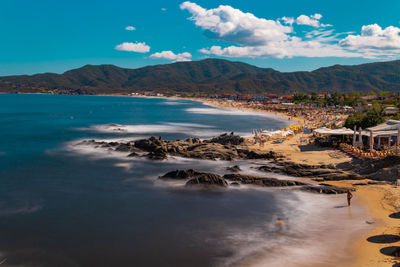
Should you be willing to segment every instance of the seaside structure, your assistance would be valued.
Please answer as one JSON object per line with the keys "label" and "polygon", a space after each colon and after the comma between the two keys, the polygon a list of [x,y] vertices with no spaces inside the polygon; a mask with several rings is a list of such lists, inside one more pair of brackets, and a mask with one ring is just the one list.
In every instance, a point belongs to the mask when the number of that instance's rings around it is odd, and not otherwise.
{"label": "seaside structure", "polygon": [[[378,149],[383,149],[387,148],[390,149],[392,145],[396,144],[397,148],[400,143],[400,120],[390,120],[386,122],[373,127],[367,128],[367,131],[369,131],[369,143],[370,151],[372,152],[375,146]],[[375,138],[377,142],[374,147]]]}

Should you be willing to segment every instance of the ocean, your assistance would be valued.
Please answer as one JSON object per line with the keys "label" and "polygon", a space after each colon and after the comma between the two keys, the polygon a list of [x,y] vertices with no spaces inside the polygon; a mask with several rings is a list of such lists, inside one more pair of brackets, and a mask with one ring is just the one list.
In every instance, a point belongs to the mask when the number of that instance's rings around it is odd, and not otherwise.
{"label": "ocean", "polygon": [[[0,262],[5,266],[253,266],[306,266],[311,261],[333,264],[343,255],[342,250],[330,250],[339,240],[347,243],[348,231],[364,230],[365,211],[361,208],[343,209],[340,205],[346,200],[341,196],[325,196],[292,190],[260,188],[245,186],[220,190],[194,190],[185,188],[181,182],[162,182],[157,177],[171,170],[191,168],[222,174],[227,173],[226,167],[238,164],[247,173],[289,179],[294,178],[258,172],[254,167],[266,162],[248,161],[233,162],[169,158],[164,161],[153,161],[141,158],[128,158],[125,154],[76,145],[83,140],[132,140],[155,135],[171,140],[192,137],[207,138],[226,132],[249,135],[252,129],[278,129],[291,123],[273,116],[249,112],[221,109],[193,101],[152,98],[89,96],[0,94]],[[288,220],[284,231],[278,231],[274,223],[279,216]],[[337,225],[333,218],[340,220],[341,225]]]}

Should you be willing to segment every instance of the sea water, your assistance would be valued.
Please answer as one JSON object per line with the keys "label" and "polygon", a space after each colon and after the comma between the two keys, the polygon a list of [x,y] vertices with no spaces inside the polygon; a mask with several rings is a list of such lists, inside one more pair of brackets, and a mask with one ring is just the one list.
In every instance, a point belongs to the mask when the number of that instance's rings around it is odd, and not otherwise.
{"label": "sea water", "polygon": [[[252,129],[277,129],[288,125],[288,121],[257,113],[221,109],[186,100],[122,97],[47,95],[22,95],[0,94],[0,262],[4,260],[3,266],[229,266],[234,265],[295,266],[304,261],[305,266],[314,256],[316,262],[334,263],[340,256],[328,249],[335,240],[322,240],[314,238],[330,231],[338,237],[341,232],[346,236],[346,230],[331,222],[333,216],[340,219],[343,225],[354,230],[361,228],[365,215],[359,209],[349,210],[336,205],[344,202],[339,196],[324,196],[291,190],[258,188],[249,186],[220,190],[194,190],[185,188],[181,181],[160,181],[157,177],[171,170],[193,168],[198,170],[224,174],[227,167],[238,164],[248,173],[267,176],[255,169],[261,162],[240,161],[236,162],[197,160],[171,157],[164,161],[153,161],[141,158],[128,158],[125,154],[78,145],[81,140],[132,140],[155,135],[171,140],[192,137],[207,138],[226,132],[250,135]],[[276,229],[275,221],[279,216],[288,221],[283,230]]]}

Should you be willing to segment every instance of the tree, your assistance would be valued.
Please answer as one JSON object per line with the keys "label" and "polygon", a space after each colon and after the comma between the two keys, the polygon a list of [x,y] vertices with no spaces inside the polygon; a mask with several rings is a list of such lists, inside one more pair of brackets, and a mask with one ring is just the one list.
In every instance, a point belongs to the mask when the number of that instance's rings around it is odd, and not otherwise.
{"label": "tree", "polygon": [[374,106],[373,108],[369,110],[364,114],[357,112],[352,114],[347,118],[344,126],[347,128],[353,129],[355,125],[358,129],[360,127],[364,129],[367,128],[372,127],[384,122],[384,119],[381,114],[381,110],[380,106]]}
{"label": "tree", "polygon": [[363,114],[359,112],[355,112],[355,113],[349,115],[345,122],[344,127],[352,129],[353,129],[355,125],[357,128],[361,127],[361,123],[363,119]]}
{"label": "tree", "polygon": [[370,127],[372,127],[384,122],[384,119],[381,114],[381,110],[376,108],[373,108],[369,110],[368,111],[363,118],[361,122],[361,127],[364,129]]}

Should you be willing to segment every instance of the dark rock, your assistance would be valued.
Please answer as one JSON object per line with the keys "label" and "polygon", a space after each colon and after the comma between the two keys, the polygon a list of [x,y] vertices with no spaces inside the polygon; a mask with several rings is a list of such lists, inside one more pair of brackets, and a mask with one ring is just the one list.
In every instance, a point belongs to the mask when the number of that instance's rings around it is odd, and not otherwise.
{"label": "dark rock", "polygon": [[122,143],[118,145],[115,150],[118,151],[123,152],[127,152],[131,151],[132,148],[130,144],[128,143]]}
{"label": "dark rock", "polygon": [[228,145],[226,144],[233,145],[240,145],[244,143],[244,138],[241,137],[233,134],[234,133],[229,134],[225,133],[217,137],[212,138],[209,142],[212,143],[218,143],[224,145]]}
{"label": "dark rock", "polygon": [[191,169],[187,169],[189,170],[177,170],[169,172],[158,178],[166,179],[164,178],[171,179],[187,179],[204,173]]}
{"label": "dark rock", "polygon": [[219,175],[215,174],[207,173],[203,173],[189,180],[186,184],[186,186],[191,186],[200,185],[208,187],[216,186],[221,187],[227,187],[228,185],[227,181]]}
{"label": "dark rock", "polygon": [[[198,138],[189,138],[185,141],[180,140],[172,141],[168,141],[153,136],[147,139],[137,140],[134,142],[121,143],[117,142],[96,142],[95,140],[85,141],[85,144],[97,146],[102,146],[122,152],[133,152],[138,149],[143,151],[148,152],[148,158],[158,160],[165,159],[169,155],[191,158],[206,159],[214,160],[218,159],[230,161],[236,159],[271,159],[275,160],[281,156],[273,152],[265,153],[261,153],[237,148],[237,145],[243,143],[242,137],[231,134],[226,134],[207,140],[202,141]],[[133,156],[136,154],[130,154]]]}
{"label": "dark rock", "polygon": [[324,178],[322,179],[329,181],[349,180],[362,180],[366,178],[357,174],[353,173],[329,173],[331,174],[321,175]]}
{"label": "dark rock", "polygon": [[339,187],[328,185],[309,185],[301,187],[301,190],[311,192],[323,194],[344,194],[348,192],[349,190],[351,191],[355,191],[355,189],[352,189]]}
{"label": "dark rock", "polygon": [[334,166],[326,165],[312,165],[300,164],[289,162],[276,162],[277,166],[260,166],[258,169],[262,171],[285,174],[289,176],[300,177],[307,177],[316,179],[318,177],[323,179],[332,181],[337,180],[358,180],[365,179],[365,177],[353,172],[332,168],[330,168]]}
{"label": "dark rock", "polygon": [[241,168],[237,165],[235,165],[233,166],[225,168],[229,171],[233,172],[237,172],[241,171]]}
{"label": "dark rock", "polygon": [[138,157],[139,155],[139,154],[135,152],[131,152],[128,156],[129,157]]}
{"label": "dark rock", "polygon": [[250,184],[269,187],[280,187],[293,186],[304,185],[306,184],[301,182],[290,180],[281,180],[279,179],[262,177],[246,175],[238,174],[227,174],[223,176],[224,179],[239,182],[243,184]]}

